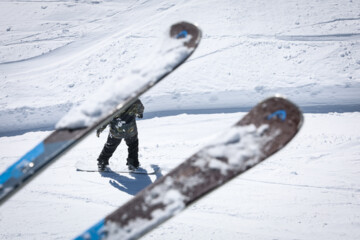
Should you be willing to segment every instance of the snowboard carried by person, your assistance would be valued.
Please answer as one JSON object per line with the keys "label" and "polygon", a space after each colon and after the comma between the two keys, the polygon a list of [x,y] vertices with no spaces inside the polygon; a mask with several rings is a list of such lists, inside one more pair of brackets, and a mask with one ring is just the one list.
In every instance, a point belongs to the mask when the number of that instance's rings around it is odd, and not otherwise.
{"label": "snowboard carried by person", "polygon": [[144,106],[138,98],[135,102],[126,109],[115,116],[108,124],[104,125],[97,129],[96,134],[98,138],[102,131],[109,125],[110,130],[108,136],[107,140],[97,160],[98,168],[99,171],[105,171],[109,164],[109,160],[123,139],[128,147],[128,155],[126,164],[130,170],[134,170],[138,169],[140,165],[138,157],[139,146],[138,133],[136,121],[136,118],[142,118],[144,111]]}

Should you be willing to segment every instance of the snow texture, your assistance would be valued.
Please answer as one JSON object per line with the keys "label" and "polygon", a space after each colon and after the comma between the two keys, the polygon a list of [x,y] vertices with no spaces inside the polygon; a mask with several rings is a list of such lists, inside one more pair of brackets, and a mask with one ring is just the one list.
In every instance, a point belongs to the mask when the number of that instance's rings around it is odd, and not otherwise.
{"label": "snow texture", "polygon": [[[53,130],[55,125],[72,107],[80,105],[106,83],[129,73],[137,61],[141,62],[157,48],[161,33],[173,23],[184,20],[197,23],[203,31],[203,39],[194,55],[163,82],[144,95],[141,99],[145,106],[144,120],[138,121],[140,144],[140,163],[160,165],[161,171],[154,175],[79,173],[74,166],[77,160],[95,162],[106,140],[107,130],[98,138],[90,136],[4,204],[0,208],[0,239],[72,239],[123,204],[144,188],[164,175],[206,144],[217,134],[237,122],[249,108],[265,98],[278,93],[286,96],[306,112],[303,128],[293,141],[282,151],[208,196],[148,234],[143,239],[330,239],[360,239],[360,184],[358,180],[360,172],[360,93],[360,0],[331,0],[327,1],[293,0],[266,1],[262,0],[195,0],[167,0],[115,1],[111,0],[23,1],[0,1],[0,171],[4,170],[36,145]],[[126,163],[126,148],[123,142],[109,163]]]}

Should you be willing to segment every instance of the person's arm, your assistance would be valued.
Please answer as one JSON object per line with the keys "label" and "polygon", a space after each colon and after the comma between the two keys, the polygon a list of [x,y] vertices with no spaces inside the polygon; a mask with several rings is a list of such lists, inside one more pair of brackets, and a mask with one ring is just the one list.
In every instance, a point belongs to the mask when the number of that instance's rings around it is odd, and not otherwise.
{"label": "person's arm", "polygon": [[139,99],[136,101],[137,105],[137,112],[136,116],[139,118],[143,118],[144,108],[144,106],[140,100]]}

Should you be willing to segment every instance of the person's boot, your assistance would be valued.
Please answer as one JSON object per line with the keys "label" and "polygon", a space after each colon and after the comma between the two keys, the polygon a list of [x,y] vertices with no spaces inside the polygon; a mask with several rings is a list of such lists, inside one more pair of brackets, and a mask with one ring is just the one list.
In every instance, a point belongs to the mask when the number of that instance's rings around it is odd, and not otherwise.
{"label": "person's boot", "polygon": [[129,170],[134,170],[138,169],[140,165],[138,159],[127,158],[127,165]]}
{"label": "person's boot", "polygon": [[98,167],[98,170],[101,171],[105,171],[109,164],[108,163],[104,161],[98,160],[98,165],[97,163]]}

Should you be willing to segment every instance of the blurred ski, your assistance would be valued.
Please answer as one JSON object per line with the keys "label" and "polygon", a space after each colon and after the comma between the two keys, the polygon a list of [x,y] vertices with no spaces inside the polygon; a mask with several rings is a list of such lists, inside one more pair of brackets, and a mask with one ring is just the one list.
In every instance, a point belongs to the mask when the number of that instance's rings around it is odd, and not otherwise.
{"label": "blurred ski", "polygon": [[200,198],[256,165],[284,147],[296,134],[302,125],[303,117],[298,107],[282,97],[274,97],[261,102],[229,130],[225,132],[207,146],[195,154],[162,178],[139,193],[135,197],[81,235],[75,240],[88,239],[137,239],[178,213]]}
{"label": "blurred ski", "polygon": [[[95,129],[100,126],[110,121],[112,117],[128,107],[141,95],[163,79],[188,59],[197,47],[201,38],[201,32],[198,27],[190,23],[185,22],[181,22],[171,26],[167,32],[160,49],[142,66],[136,66],[128,75],[114,79],[111,83],[106,85],[95,95],[86,102],[78,107],[72,110],[60,120],[56,127],[56,130],[16,162],[0,175],[0,205],[4,202],[12,195],[67,151],[69,150]],[[104,97],[103,91],[107,93]]]}

